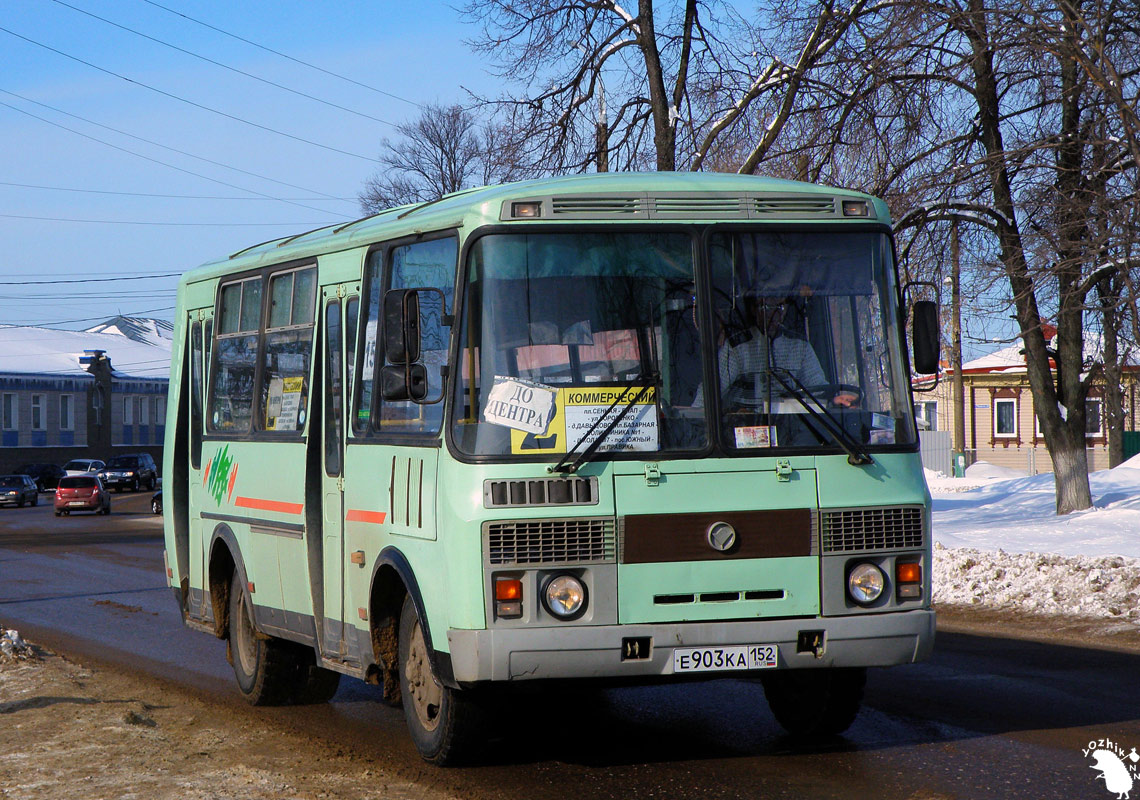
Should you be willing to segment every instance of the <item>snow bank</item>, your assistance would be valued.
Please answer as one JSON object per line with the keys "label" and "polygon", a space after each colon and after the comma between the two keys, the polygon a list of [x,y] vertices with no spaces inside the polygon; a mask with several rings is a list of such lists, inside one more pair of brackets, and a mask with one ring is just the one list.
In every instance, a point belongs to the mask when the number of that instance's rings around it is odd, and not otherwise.
{"label": "snow bank", "polygon": [[1126,621],[1132,623],[1140,623],[1140,559],[1116,557],[1063,556],[1052,554],[991,552],[969,548],[948,548],[936,543],[934,557],[934,602],[939,604],[977,606],[1053,615],[1059,614]]}
{"label": "snow bank", "polygon": [[[1055,492],[1052,474],[1012,478],[993,465],[967,471],[966,479],[927,476],[934,499],[933,527],[935,544],[933,574],[935,603],[1014,609],[1030,613],[1075,615],[1140,623],[1140,455],[1115,468],[1090,474],[1093,508],[1059,517],[1055,513]],[[954,485],[965,480],[983,483],[964,490]]]}

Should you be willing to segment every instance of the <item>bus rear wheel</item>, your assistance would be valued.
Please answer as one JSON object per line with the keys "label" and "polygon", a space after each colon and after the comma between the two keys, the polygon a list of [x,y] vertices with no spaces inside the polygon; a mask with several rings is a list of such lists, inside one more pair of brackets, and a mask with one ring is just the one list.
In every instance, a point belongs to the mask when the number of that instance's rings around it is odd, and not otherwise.
{"label": "bus rear wheel", "polygon": [[441,766],[457,763],[470,753],[475,730],[478,726],[478,710],[469,694],[452,689],[440,683],[433,673],[427,643],[414,603],[410,595],[405,597],[400,618],[398,641],[399,678],[405,716],[412,739],[422,757],[430,763]]}
{"label": "bus rear wheel", "polygon": [[253,623],[252,612],[239,576],[235,571],[231,584],[229,602],[229,646],[228,650],[239,689],[244,698],[253,705],[277,705],[291,702],[297,687],[297,653],[292,643],[258,634]]}
{"label": "bus rear wheel", "polygon": [[761,674],[761,680],[770,709],[782,727],[791,735],[798,738],[820,738],[840,735],[854,722],[862,702],[866,677],[866,668],[825,668],[819,669],[781,670]]}

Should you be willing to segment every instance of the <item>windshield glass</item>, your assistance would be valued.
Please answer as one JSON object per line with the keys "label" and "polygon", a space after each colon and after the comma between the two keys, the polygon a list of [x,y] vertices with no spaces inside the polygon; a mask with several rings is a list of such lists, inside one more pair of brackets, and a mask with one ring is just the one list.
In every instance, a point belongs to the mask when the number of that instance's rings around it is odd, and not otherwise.
{"label": "windshield glass", "polygon": [[86,471],[91,466],[91,462],[87,461],[71,461],[66,464],[64,468],[66,470]]}
{"label": "windshield glass", "polygon": [[[468,259],[453,421],[454,440],[460,450],[471,454],[548,456],[555,461],[570,448],[588,446],[590,428],[615,403],[636,402],[596,449],[598,453],[701,449],[707,441],[703,411],[695,400],[702,382],[691,235],[675,232],[572,233],[488,235],[474,242]],[[595,438],[605,426],[595,427]]]}
{"label": "windshield glass", "polygon": [[891,299],[896,292],[889,240],[878,233],[802,232],[716,233],[711,239],[710,258],[721,440],[729,449],[816,447],[835,442],[835,436],[806,408],[831,416],[858,445],[885,445],[915,441],[897,321]]}
{"label": "windshield glass", "polygon": [[107,463],[107,467],[112,468],[134,468],[138,466],[138,457],[116,457],[111,459]]}
{"label": "windshield glass", "polygon": [[62,489],[77,488],[90,488],[96,486],[96,481],[94,477],[76,476],[66,477],[61,479],[58,487]]}
{"label": "windshield glass", "polygon": [[22,488],[24,484],[23,479],[15,477],[4,477],[0,479],[0,488]]}

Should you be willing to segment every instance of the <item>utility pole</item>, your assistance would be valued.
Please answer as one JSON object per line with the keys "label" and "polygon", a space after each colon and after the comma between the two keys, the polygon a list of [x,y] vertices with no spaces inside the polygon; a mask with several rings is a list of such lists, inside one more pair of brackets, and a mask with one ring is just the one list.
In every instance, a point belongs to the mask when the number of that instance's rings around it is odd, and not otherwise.
{"label": "utility pole", "polygon": [[951,340],[952,402],[954,409],[954,421],[952,437],[953,463],[953,472],[956,477],[963,477],[965,466],[965,419],[964,382],[962,372],[961,306],[960,287],[960,244],[957,220],[952,222],[951,235]]}

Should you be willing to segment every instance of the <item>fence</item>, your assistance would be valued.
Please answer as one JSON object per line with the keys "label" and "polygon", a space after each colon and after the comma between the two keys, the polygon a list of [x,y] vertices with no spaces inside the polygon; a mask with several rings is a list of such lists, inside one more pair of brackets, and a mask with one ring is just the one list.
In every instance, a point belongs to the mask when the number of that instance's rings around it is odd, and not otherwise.
{"label": "fence", "polygon": [[942,473],[948,476],[953,475],[952,452],[952,433],[948,431],[919,431],[921,456],[923,468]]}

